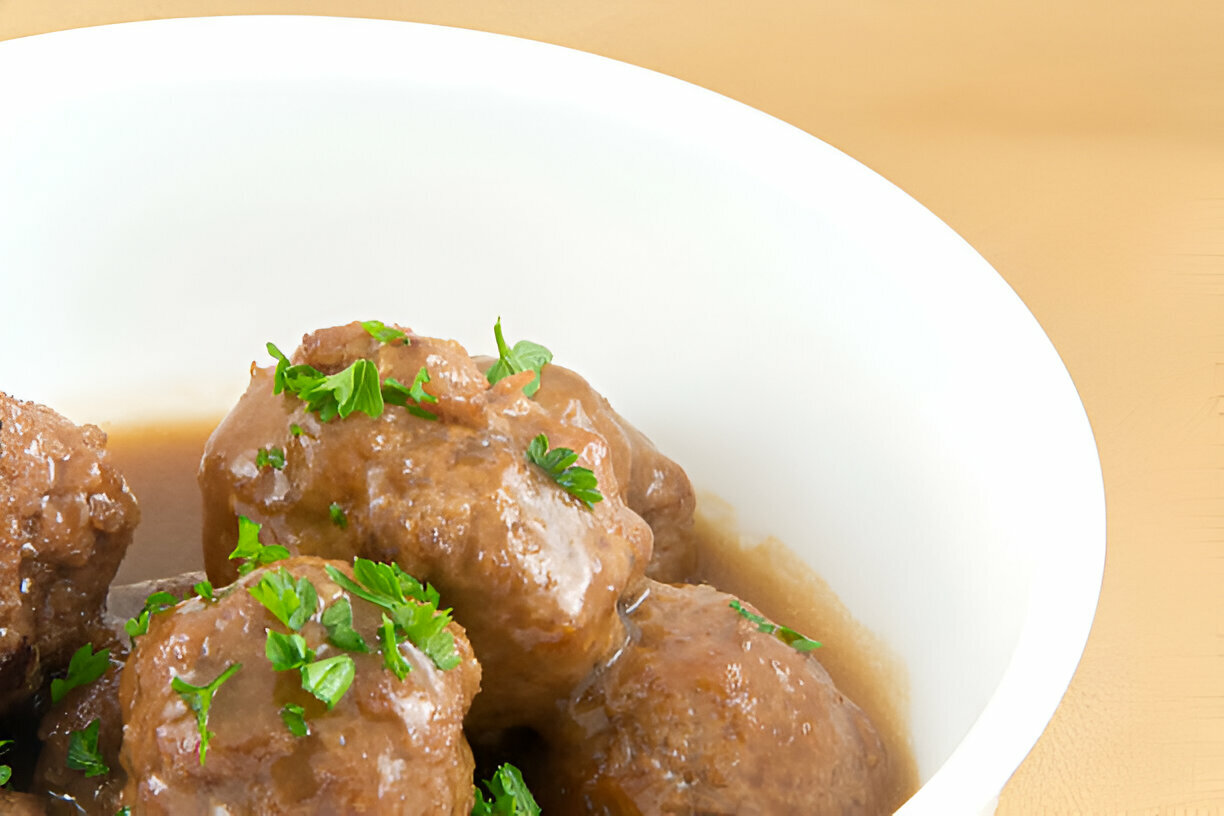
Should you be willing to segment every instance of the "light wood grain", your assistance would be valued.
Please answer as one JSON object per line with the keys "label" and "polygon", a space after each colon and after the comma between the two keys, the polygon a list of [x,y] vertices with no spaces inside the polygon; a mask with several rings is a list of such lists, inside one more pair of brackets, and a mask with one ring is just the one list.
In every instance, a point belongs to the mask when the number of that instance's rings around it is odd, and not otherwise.
{"label": "light wood grain", "polygon": [[1023,297],[1060,351],[1085,402],[1100,448],[1108,496],[1109,552],[1099,613],[1079,672],[1059,712],[1002,797],[999,814],[1135,814],[1194,816],[1224,813],[1224,53],[1224,4],[1211,0],[1144,3],[1101,0],[903,3],[892,0],[697,0],[393,2],[378,0],[227,1],[223,0],[0,0],[0,38],[134,19],[240,12],[341,14],[434,22],[513,34],[580,48],[670,73],[756,106],[831,142],[903,187],[967,238]]}

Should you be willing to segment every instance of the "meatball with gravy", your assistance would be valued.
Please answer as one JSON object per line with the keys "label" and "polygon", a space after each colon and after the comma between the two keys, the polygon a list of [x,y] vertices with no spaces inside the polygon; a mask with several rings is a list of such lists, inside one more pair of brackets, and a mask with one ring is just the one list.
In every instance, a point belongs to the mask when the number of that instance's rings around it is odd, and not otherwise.
{"label": "meatball with gravy", "polygon": [[[651,529],[623,503],[606,440],[591,430],[558,421],[522,391],[532,372],[507,377],[491,386],[470,356],[458,343],[411,335],[382,344],[357,323],[308,334],[292,360],[332,376],[363,360],[376,364],[378,383],[420,384],[422,397],[403,406],[388,403],[375,418],[359,412],[322,421],[303,399],[289,393],[274,394],[274,371],[253,367],[250,388],[208,441],[200,471],[205,511],[204,547],[209,576],[221,583],[233,576],[227,556],[235,545],[237,515],[263,523],[267,541],[299,553],[346,559],[355,555],[396,562],[411,574],[436,585],[468,633],[484,671],[485,689],[475,703],[468,725],[488,730],[547,721],[557,702],[624,638],[615,603],[626,587],[644,573],[651,554]],[[578,454],[578,464],[593,471],[604,498],[588,507],[525,457],[530,443],[543,433],[551,449],[566,447]],[[260,466],[260,451],[283,450],[284,466]]]}
{"label": "meatball with gravy", "polygon": [[[120,807],[119,797],[126,780],[119,762],[119,752],[123,731],[118,692],[123,660],[127,652],[122,643],[109,643],[111,664],[99,679],[71,690],[43,718],[37,735],[43,744],[36,769],[33,789],[47,795],[47,808],[50,816],[113,816]],[[89,727],[94,720],[98,721],[98,754],[109,769],[107,773],[88,775],[70,766],[68,761],[73,734]]]}
{"label": "meatball with gravy", "polygon": [[140,515],[137,504],[122,476],[111,466],[105,449],[106,435],[94,425],[77,426],[45,406],[17,400],[0,393],[0,714],[29,697],[47,677],[65,667],[73,651],[90,636],[86,633],[98,627],[109,584],[128,546]]}
{"label": "meatball with gravy", "polygon": [[765,632],[729,605],[735,598],[707,586],[672,586],[647,581],[642,594],[628,603],[626,614],[631,635],[623,649],[596,672],[570,700],[551,735],[551,767],[539,777],[553,784],[538,786],[542,804],[552,812],[602,814],[805,814],[809,816],[875,816],[885,811],[886,760],[880,738],[862,711],[838,691],[816,659]]}
{"label": "meatball with gravy", "polygon": [[[444,626],[454,650],[446,661],[408,637],[395,644],[387,610],[352,589],[355,570],[346,563],[294,557],[255,570],[209,600],[198,597],[152,617],[147,634],[139,635],[120,680],[120,705],[124,727],[120,757],[128,779],[120,800],[136,814],[400,814],[468,816],[473,804],[473,756],[461,730],[463,719],[480,683],[480,670],[461,628],[453,622]],[[355,631],[366,651],[356,647]]]}
{"label": "meatball with gravy", "polygon": [[611,461],[625,504],[648,523],[653,533],[653,554],[646,573],[650,577],[667,583],[691,579],[696,557],[693,534],[695,495],[687,475],[677,463],[662,454],[647,437],[613,410],[609,402],[575,371],[550,363],[541,370],[541,386],[536,394],[536,401],[562,423],[595,432],[607,440]]}

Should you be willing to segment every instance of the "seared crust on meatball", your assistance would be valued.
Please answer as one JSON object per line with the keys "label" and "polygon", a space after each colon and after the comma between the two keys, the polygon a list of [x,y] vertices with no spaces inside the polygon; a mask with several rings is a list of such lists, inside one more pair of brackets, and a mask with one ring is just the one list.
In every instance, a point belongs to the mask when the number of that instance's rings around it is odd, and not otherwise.
{"label": "seared crust on meatball", "polygon": [[137,504],[121,475],[110,465],[105,449],[106,435],[94,425],[77,426],[45,406],[19,401],[0,393],[0,713],[29,696],[49,675],[65,667],[73,651],[89,636],[85,633],[98,625],[109,585],[128,546],[139,517]]}
{"label": "seared crust on meatball", "polygon": [[[322,423],[295,395],[273,395],[273,372],[254,368],[250,388],[209,440],[199,474],[205,502],[204,558],[210,575],[219,584],[233,576],[227,556],[234,546],[239,514],[264,524],[265,540],[301,553],[340,558],[356,555],[396,562],[411,574],[436,585],[467,631],[484,670],[487,690],[476,701],[469,724],[483,729],[537,723],[624,637],[615,609],[618,596],[647,568],[651,544],[650,528],[623,503],[605,440],[589,430],[559,422],[521,392],[531,373],[511,376],[491,387],[465,350],[456,343],[411,335],[408,343],[381,344],[356,324],[308,334],[293,360],[332,375],[361,358],[375,361],[381,381],[390,378],[409,385],[423,367],[430,378],[424,389],[438,401],[419,405],[438,417],[433,422],[392,404],[376,419],[360,413]],[[570,447],[595,474],[605,499],[588,508],[525,458],[529,442],[543,432],[552,448]],[[256,466],[259,450],[276,448],[285,452],[284,469]]]}
{"label": "seared crust on meatball", "polygon": [[662,454],[647,437],[617,413],[607,400],[576,372],[555,364],[548,364],[541,371],[541,386],[536,394],[536,401],[562,423],[595,432],[607,440],[612,465],[618,479],[625,504],[648,523],[653,533],[653,553],[647,571],[649,577],[662,582],[679,582],[691,579],[695,567],[696,557],[693,534],[695,495],[687,475],[677,463]]}
{"label": "seared crust on meatball", "polygon": [[[349,565],[315,558],[298,558],[277,562],[240,579],[214,601],[193,599],[152,617],[147,634],[139,636],[119,683],[124,730],[121,763],[129,778],[121,799],[138,814],[408,814],[468,814],[472,806],[472,755],[462,731],[462,720],[480,684],[480,669],[460,626],[448,624],[460,662],[444,671],[408,640],[397,647],[410,669],[402,680],[385,667],[376,634],[382,609],[343,590],[327,574],[328,565],[351,577]],[[250,591],[264,576],[284,569],[294,579],[307,579],[317,591],[318,606],[299,631],[317,661],[347,654],[356,666],[352,684],[331,709],[303,688],[299,669],[276,671],[265,651],[268,631],[291,633]],[[346,598],[352,609],[352,628],[362,635],[371,652],[345,652],[329,643],[321,613]],[[212,738],[202,759],[198,717],[171,684],[175,677],[194,686],[205,686],[240,664],[213,696],[206,724]],[[282,719],[281,709],[290,704],[302,707],[309,734],[296,737]]]}
{"label": "seared crust on meatball", "polygon": [[871,816],[885,812],[886,761],[881,741],[860,708],[840,694],[813,655],[800,653],[739,615],[729,604],[734,598],[707,586],[675,586],[646,582],[645,595],[631,602],[627,616],[632,635],[626,647],[573,696],[552,734],[551,767],[544,777],[554,784],[538,791],[546,808],[565,813],[616,814],[809,814],[813,816]]}

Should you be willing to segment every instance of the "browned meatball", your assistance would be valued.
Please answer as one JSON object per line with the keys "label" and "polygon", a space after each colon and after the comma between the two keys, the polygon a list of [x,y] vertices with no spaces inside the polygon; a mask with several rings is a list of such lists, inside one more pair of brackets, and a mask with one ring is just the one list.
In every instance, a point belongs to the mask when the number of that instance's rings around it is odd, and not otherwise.
{"label": "browned meatball", "polygon": [[674,586],[647,582],[646,594],[628,605],[632,640],[573,697],[551,736],[553,765],[546,776],[554,785],[539,791],[543,804],[565,813],[618,814],[807,814],[811,816],[865,816],[884,812],[885,759],[881,741],[860,708],[840,694],[816,659],[759,630],[729,606],[732,597],[707,586]]}
{"label": "browned meatball", "polygon": [[[44,742],[35,774],[33,790],[48,794],[47,811],[52,816],[113,816],[120,807],[119,796],[127,779],[118,761],[123,730],[118,694],[122,665],[127,650],[118,642],[110,644],[112,664],[105,674],[92,683],[73,689],[45,715],[39,729],[39,738]],[[98,751],[111,772],[90,777],[81,771],[68,767],[67,761],[72,733],[86,729],[94,720],[98,720]]]}
{"label": "browned meatball", "polygon": [[[324,570],[329,565],[351,576],[349,565],[309,557],[277,562],[240,579],[213,602],[195,598],[151,618],[148,633],[139,637],[121,677],[120,698],[124,729],[120,761],[129,778],[121,799],[137,814],[348,814],[468,814],[472,806],[472,755],[462,733],[462,720],[480,684],[480,668],[459,625],[447,624],[459,657],[456,667],[442,670],[409,640],[397,647],[410,669],[402,680],[384,665],[377,635],[382,609],[341,589]],[[265,653],[268,630],[291,635],[290,630],[248,591],[265,577],[283,570],[314,585],[319,604],[299,630],[317,661],[348,655],[356,666],[351,685],[331,710],[303,688],[302,673],[296,669],[276,671]],[[328,643],[322,614],[343,598],[351,605],[352,625],[372,651],[347,653]],[[241,667],[215,689],[205,728],[213,734],[202,759],[198,717],[171,684],[176,677],[193,686],[205,687],[236,665]],[[282,719],[282,708],[290,704],[302,707],[309,734],[296,737]]]}
{"label": "browned meatball", "polygon": [[84,633],[98,623],[108,587],[125,552],[140,516],[137,505],[125,482],[108,462],[105,433],[91,425],[77,426],[44,406],[22,402],[0,393],[0,713],[31,694],[45,676],[64,667],[75,648],[89,636]]}
{"label": "browned meatball", "polygon": [[678,464],[662,454],[647,437],[613,410],[608,401],[577,373],[550,363],[541,371],[541,385],[535,396],[536,401],[562,423],[593,431],[607,441],[624,502],[648,523],[653,533],[653,554],[646,572],[650,578],[665,582],[689,581],[694,573],[696,555],[692,531],[695,502],[694,491],[686,473]]}
{"label": "browned meatball", "polygon": [[[249,390],[210,438],[200,470],[205,504],[205,560],[210,576],[219,583],[233,575],[227,556],[235,544],[238,514],[264,524],[264,540],[302,553],[341,558],[356,555],[398,562],[405,570],[436,585],[467,630],[484,670],[487,690],[477,699],[469,722],[478,727],[501,727],[547,719],[554,706],[624,635],[614,607],[625,586],[642,574],[650,557],[651,534],[647,525],[623,504],[604,439],[593,432],[558,422],[521,392],[525,375],[506,378],[491,388],[468,354],[457,343],[413,336],[410,343],[379,344],[356,323],[308,335],[293,360],[332,374],[360,358],[375,360],[382,381],[392,377],[408,385],[423,366],[431,377],[426,390],[438,400],[422,406],[438,416],[433,422],[390,404],[376,420],[360,413],[322,423],[295,395],[273,395],[273,372],[255,368]],[[524,457],[530,441],[543,432],[552,448],[567,447],[579,453],[579,463],[593,470],[605,498],[589,509]],[[259,449],[282,448],[286,461],[282,470],[255,465]]]}
{"label": "browned meatball", "polygon": [[[123,724],[119,701],[119,684],[124,662],[128,656],[129,639],[124,630],[124,621],[138,615],[151,593],[166,592],[177,598],[190,597],[193,585],[205,578],[204,573],[186,573],[179,575],[110,588],[104,620],[105,629],[95,634],[91,643],[94,650],[108,648],[111,666],[100,678],[90,684],[72,689],[43,716],[37,735],[44,745],[39,756],[32,789],[48,795],[47,812],[52,816],[113,816],[120,807],[120,794],[127,780],[119,761]],[[110,769],[109,773],[91,776],[69,767],[67,761],[73,732],[87,728],[95,719],[99,721],[98,747],[102,760]]]}

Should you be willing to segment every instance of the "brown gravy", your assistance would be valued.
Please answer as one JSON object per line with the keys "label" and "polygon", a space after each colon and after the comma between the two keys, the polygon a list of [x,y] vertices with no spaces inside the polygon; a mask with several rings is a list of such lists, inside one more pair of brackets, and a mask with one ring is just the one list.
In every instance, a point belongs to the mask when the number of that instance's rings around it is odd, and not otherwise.
{"label": "brown gravy", "polygon": [[[694,581],[704,582],[753,602],[766,615],[824,643],[818,657],[841,690],[867,713],[878,729],[892,760],[890,802],[897,808],[918,788],[917,770],[912,755],[907,722],[908,684],[904,666],[873,633],[856,621],[825,582],[782,543],[772,539],[753,545],[742,542],[731,506],[713,495],[701,494],[697,513],[698,565]],[[120,585],[203,568],[200,537],[202,512],[196,474],[204,444],[216,422],[107,428],[111,457],[141,503],[142,521],[115,581]]]}

